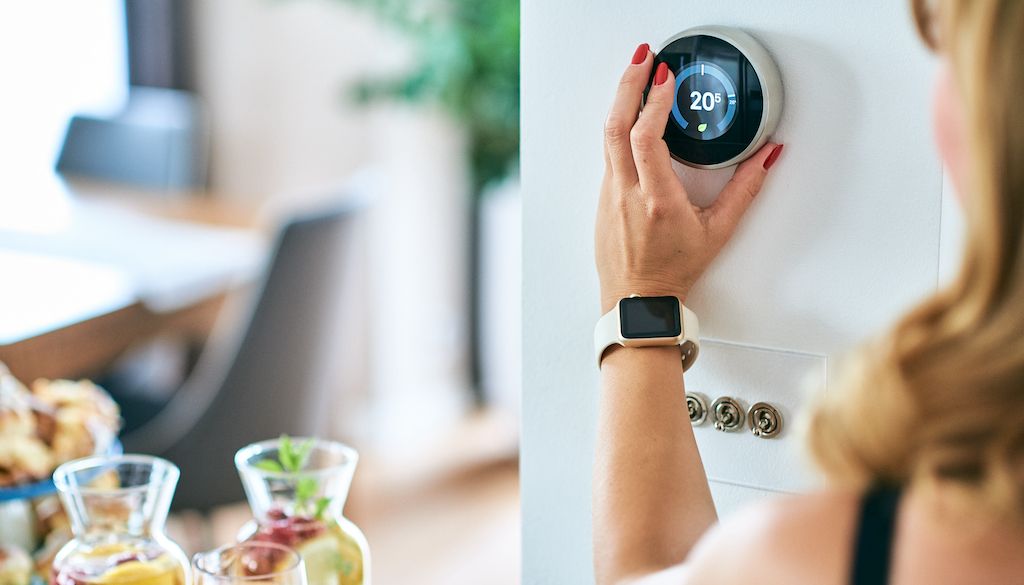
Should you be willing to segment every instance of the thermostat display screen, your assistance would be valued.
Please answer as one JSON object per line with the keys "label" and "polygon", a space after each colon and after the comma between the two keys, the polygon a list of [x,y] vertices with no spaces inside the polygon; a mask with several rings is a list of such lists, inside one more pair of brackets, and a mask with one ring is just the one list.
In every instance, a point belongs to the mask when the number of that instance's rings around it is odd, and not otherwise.
{"label": "thermostat display screen", "polygon": [[719,66],[707,61],[695,61],[685,66],[676,76],[676,98],[672,112],[673,118],[685,135],[698,140],[712,140],[725,134],[736,120],[737,104],[736,86],[734,80]]}
{"label": "thermostat display screen", "polygon": [[748,58],[735,46],[720,38],[702,34],[679,37],[668,43],[655,57],[656,63],[665,63],[675,74],[675,98],[670,118],[667,122],[664,138],[674,158],[688,164],[699,165],[714,165],[735,159],[757,139],[765,113],[764,94],[760,78]]}

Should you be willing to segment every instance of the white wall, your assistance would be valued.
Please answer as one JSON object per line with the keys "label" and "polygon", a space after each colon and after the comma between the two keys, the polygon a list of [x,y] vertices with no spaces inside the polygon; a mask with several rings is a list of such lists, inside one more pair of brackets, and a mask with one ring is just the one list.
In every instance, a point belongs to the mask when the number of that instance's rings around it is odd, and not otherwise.
{"label": "white wall", "polygon": [[339,0],[312,0],[293,2],[270,2],[262,0],[223,0],[193,3],[198,91],[208,106],[212,130],[210,187],[220,196],[252,201],[322,191],[373,160],[375,154],[366,144],[374,135],[374,120],[346,98],[346,85],[371,73],[392,71],[407,61],[407,46],[393,31],[377,22],[373,15]]}
{"label": "white wall", "polygon": [[[638,42],[657,43],[684,28],[705,23],[741,26],[763,41],[779,62],[786,89],[786,108],[775,138],[788,146],[740,231],[688,303],[700,316],[705,348],[686,385],[712,399],[728,393],[747,405],[762,399],[781,408],[787,423],[781,438],[760,440],[748,432],[724,434],[705,424],[696,432],[721,513],[727,513],[745,501],[773,492],[799,490],[812,485],[793,430],[804,384],[823,386],[835,375],[837,359],[857,341],[878,330],[921,295],[934,288],[939,276],[942,175],[929,128],[929,97],[934,64],[914,35],[905,1],[813,2],[809,0],[620,3],[607,0],[523,1],[524,376],[522,463],[525,583],[591,583],[590,480],[598,386],[590,335],[599,310],[591,228],[602,170],[601,127],[617,81]],[[695,201],[708,201],[732,172],[680,169]]]}

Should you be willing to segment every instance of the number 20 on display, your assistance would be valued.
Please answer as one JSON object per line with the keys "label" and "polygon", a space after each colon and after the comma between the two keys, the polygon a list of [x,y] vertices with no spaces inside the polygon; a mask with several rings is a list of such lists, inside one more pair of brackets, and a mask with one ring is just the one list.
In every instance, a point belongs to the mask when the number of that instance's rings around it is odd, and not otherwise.
{"label": "number 20 on display", "polygon": [[721,103],[722,99],[721,93],[692,91],[690,95],[692,102],[689,109],[700,111],[700,110],[709,111],[713,110],[716,104]]}

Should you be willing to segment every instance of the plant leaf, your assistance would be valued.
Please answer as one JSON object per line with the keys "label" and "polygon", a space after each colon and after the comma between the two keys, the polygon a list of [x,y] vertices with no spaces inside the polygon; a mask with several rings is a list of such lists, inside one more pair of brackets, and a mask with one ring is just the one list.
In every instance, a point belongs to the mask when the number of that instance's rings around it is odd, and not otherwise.
{"label": "plant leaf", "polygon": [[300,506],[305,506],[313,496],[315,496],[319,488],[317,480],[309,477],[304,477],[299,479],[296,484],[295,495],[297,502]]}
{"label": "plant leaf", "polygon": [[283,434],[280,438],[280,443],[278,453],[279,460],[283,468],[287,471],[292,472],[297,471],[292,442],[289,436]]}
{"label": "plant leaf", "polygon": [[373,75],[356,81],[348,93],[359,103],[366,104],[384,100],[393,100],[440,105],[467,129],[472,189],[479,196],[489,182],[501,179],[511,172],[519,156],[520,92],[520,0],[451,0],[439,3],[444,7],[440,12],[433,10],[437,3],[408,0],[343,0],[348,3],[373,13],[407,37],[417,58],[411,69],[399,75]]}
{"label": "plant leaf", "polygon": [[323,515],[327,508],[330,504],[332,498],[326,497],[320,497],[316,502],[314,512],[314,517],[317,519],[322,519]]}
{"label": "plant leaf", "polygon": [[254,465],[254,467],[266,471],[279,473],[284,471],[280,463],[272,459],[262,459],[264,460],[257,461]]}
{"label": "plant leaf", "polygon": [[296,467],[295,472],[305,468],[308,462],[311,451],[314,444],[314,439],[310,438],[301,443],[295,450],[293,454],[294,456]]}

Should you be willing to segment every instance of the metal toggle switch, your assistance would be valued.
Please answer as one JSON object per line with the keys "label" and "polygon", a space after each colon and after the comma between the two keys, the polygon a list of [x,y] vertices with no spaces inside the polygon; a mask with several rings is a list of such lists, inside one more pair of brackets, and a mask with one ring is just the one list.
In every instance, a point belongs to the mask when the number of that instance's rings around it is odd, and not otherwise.
{"label": "metal toggle switch", "polygon": [[727,432],[735,431],[743,425],[744,415],[742,408],[737,401],[730,397],[720,397],[714,401],[712,405],[713,425],[716,430]]}
{"label": "metal toggle switch", "polygon": [[781,413],[773,406],[764,402],[758,402],[751,406],[748,413],[749,427],[753,435],[763,439],[769,439],[778,435],[782,429],[783,421]]}
{"label": "metal toggle switch", "polygon": [[688,392],[686,395],[686,404],[691,422],[694,426],[698,426],[704,423],[707,417],[708,410],[706,401],[703,396],[697,393],[692,393]]}

